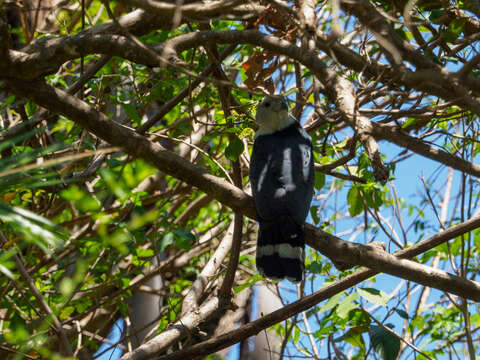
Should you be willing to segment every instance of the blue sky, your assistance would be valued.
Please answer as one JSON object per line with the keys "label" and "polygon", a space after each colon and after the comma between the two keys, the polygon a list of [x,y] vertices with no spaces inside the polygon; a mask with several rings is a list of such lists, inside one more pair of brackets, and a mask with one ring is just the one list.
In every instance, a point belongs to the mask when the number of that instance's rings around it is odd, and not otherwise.
{"label": "blue sky", "polygon": [[112,347],[111,344],[115,344],[119,342],[121,338],[125,326],[125,322],[123,318],[119,318],[115,323],[110,333],[107,338],[110,343],[106,343],[106,342],[102,344],[94,355],[94,359],[103,360],[116,360],[120,358],[122,354],[122,350],[117,347]]}

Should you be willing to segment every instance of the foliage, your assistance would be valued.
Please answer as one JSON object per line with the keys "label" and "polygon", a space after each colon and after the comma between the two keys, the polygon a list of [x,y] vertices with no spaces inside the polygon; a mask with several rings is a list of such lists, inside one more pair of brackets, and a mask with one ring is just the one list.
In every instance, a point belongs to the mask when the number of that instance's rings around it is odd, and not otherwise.
{"label": "foliage", "polygon": [[[287,94],[292,115],[299,119],[312,137],[316,165],[315,196],[308,221],[324,231],[356,243],[383,242],[392,254],[479,214],[478,132],[478,39],[480,11],[476,2],[458,1],[278,1],[226,2],[216,10],[208,12],[215,2],[183,2],[182,12],[171,12],[172,2],[157,2],[158,9],[134,12],[144,1],[93,2],[82,11],[75,2],[42,1],[36,17],[31,6],[24,13],[0,3],[0,255],[0,354],[2,358],[91,358],[117,318],[131,316],[131,300],[150,279],[149,270],[162,277],[162,304],[158,317],[152,320],[152,334],[161,336],[187,312],[200,313],[183,307],[192,285],[224,241],[234,217],[236,193],[219,194],[218,186],[248,187],[249,156],[255,135],[254,106],[268,92]],[[399,359],[424,358],[445,359],[461,353],[473,360],[480,352],[475,343],[480,323],[477,303],[447,293],[408,280],[381,274],[339,293],[272,327],[286,344],[278,349],[283,355],[343,359]],[[246,209],[235,209],[244,215],[240,257],[230,295],[235,306],[205,318],[159,353],[174,352],[245,324],[249,290],[265,281],[255,270],[256,225]],[[66,116],[66,107],[82,107],[73,101],[54,107],[56,99],[43,99],[33,87],[30,94],[20,94],[14,84],[39,79],[80,99],[92,113],[99,111],[149,143],[151,152],[133,156],[128,144],[110,144],[97,132],[86,129],[75,116]],[[461,278],[477,282],[479,274],[480,230],[467,231],[415,258],[420,264],[444,270]],[[303,296],[337,283],[358,270],[354,261],[347,270],[310,247],[307,252],[305,281],[299,289]],[[230,265],[228,259],[216,263],[197,300],[199,307],[217,295]],[[175,166],[157,165],[151,158],[159,152],[178,155]],[[54,319],[61,323],[73,352],[65,349]],[[102,63],[75,92],[72,88],[93,65]],[[285,302],[296,300],[289,285],[281,293]],[[6,43],[10,45],[10,64],[3,63]],[[177,173],[185,163],[192,164],[192,173]],[[113,123],[103,123],[109,133],[114,133]],[[209,354],[207,359],[221,358],[222,354]],[[130,334],[125,343],[136,341]],[[41,300],[52,310],[49,314]]]}

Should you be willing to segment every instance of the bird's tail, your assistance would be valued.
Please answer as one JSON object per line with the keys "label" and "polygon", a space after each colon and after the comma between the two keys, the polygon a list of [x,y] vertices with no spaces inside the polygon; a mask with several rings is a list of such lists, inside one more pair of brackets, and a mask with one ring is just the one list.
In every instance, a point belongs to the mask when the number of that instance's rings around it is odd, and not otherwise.
{"label": "bird's tail", "polygon": [[258,272],[266,277],[273,279],[281,279],[286,278],[293,282],[301,282],[304,269],[304,249],[305,245],[303,227],[299,225],[289,216],[285,216],[273,221],[260,221],[260,226],[257,241],[256,264]]}

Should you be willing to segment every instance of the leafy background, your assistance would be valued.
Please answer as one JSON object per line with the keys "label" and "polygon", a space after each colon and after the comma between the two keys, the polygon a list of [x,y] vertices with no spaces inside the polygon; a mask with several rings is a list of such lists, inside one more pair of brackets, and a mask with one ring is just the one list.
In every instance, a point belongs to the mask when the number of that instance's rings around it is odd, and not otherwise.
{"label": "leafy background", "polygon": [[[136,320],[133,310],[136,294],[144,292],[161,299],[161,306],[148,325],[152,337],[162,340],[170,324],[182,322],[192,309],[185,305],[192,287],[234,227],[242,233],[238,261],[220,260],[208,276],[194,302],[203,309],[226,282],[233,307],[222,307],[150,355],[172,353],[248,324],[269,300],[254,295],[253,286],[267,286],[254,267],[256,224],[243,210],[214,192],[211,177],[201,189],[190,177],[157,165],[146,156],[135,156],[120,144],[110,143],[56,106],[53,99],[42,100],[35,82],[40,80],[85,101],[92,111],[98,111],[154,143],[248,193],[248,167],[255,126],[253,119],[255,105],[267,92],[286,94],[292,112],[312,135],[316,163],[315,196],[308,222],[324,231],[355,243],[383,242],[388,253],[406,248],[432,235],[476,217],[478,209],[478,168],[466,166],[478,160],[478,38],[480,11],[476,1],[361,1],[354,3],[335,1],[276,1],[244,2],[226,1],[209,13],[207,4],[185,2],[181,8],[165,1],[152,10],[145,1],[130,1],[42,2],[1,3],[1,19],[2,53],[10,54],[10,64],[0,63],[2,86],[0,153],[0,354],[5,358],[91,358],[118,318],[127,319],[127,327]],[[426,286],[398,277],[378,275],[271,326],[267,350],[240,337],[233,357],[246,358],[256,351],[266,356],[342,359],[437,359],[478,357],[479,308],[468,293],[464,298]],[[475,281],[478,276],[479,231],[468,231],[418,256],[414,261]],[[315,249],[308,248],[305,281],[298,290],[287,283],[276,284],[284,303],[292,303],[357,271],[357,267],[343,268]],[[133,327],[117,346],[125,355],[143,341],[140,329]],[[350,86],[355,108],[346,107],[340,85]],[[219,31],[193,45],[186,42],[189,35]],[[178,39],[180,45],[172,56],[160,46]],[[162,282],[157,288],[146,286],[149,271]],[[101,44],[95,43],[95,30],[106,24]],[[28,59],[17,54],[37,55],[37,63],[21,67]],[[28,93],[17,90],[23,81],[31,81]],[[386,136],[381,125],[401,131]],[[140,14],[130,25],[122,19]],[[206,356],[223,359],[226,351]],[[233,273],[234,283],[224,281]],[[79,49],[71,50],[68,40]]]}

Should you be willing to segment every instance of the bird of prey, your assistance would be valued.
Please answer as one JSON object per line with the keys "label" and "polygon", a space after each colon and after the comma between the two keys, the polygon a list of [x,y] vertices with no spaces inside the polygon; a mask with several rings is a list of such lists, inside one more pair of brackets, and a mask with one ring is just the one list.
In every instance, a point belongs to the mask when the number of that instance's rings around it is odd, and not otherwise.
{"label": "bird of prey", "polygon": [[259,127],[256,133],[250,165],[250,178],[254,200],[259,220],[259,230],[257,240],[256,265],[260,274],[271,279],[281,279],[286,278],[293,282],[298,282],[302,280],[304,267],[304,250],[305,244],[303,226],[309,210],[313,194],[314,178],[314,169],[311,138],[296,120],[288,114],[288,105],[284,96],[267,96],[257,106],[256,121]]}

